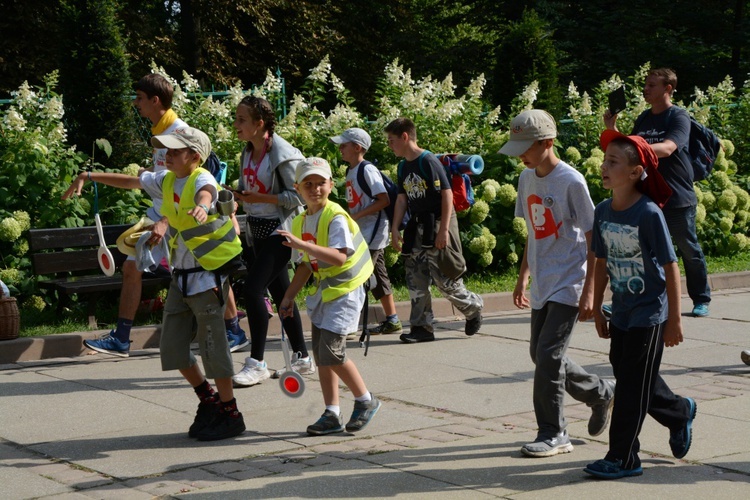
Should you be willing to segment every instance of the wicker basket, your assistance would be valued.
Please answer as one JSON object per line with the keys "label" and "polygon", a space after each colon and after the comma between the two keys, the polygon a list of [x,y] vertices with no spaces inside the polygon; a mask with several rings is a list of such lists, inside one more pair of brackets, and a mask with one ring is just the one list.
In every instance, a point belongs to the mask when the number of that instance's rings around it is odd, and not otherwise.
{"label": "wicker basket", "polygon": [[0,340],[11,340],[19,337],[20,316],[15,297],[5,297],[0,299]]}

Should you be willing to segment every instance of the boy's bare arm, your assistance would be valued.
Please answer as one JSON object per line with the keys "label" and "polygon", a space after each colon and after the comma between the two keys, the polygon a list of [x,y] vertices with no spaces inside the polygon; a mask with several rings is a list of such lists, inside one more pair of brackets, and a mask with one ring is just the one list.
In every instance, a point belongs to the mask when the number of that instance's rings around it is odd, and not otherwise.
{"label": "boy's bare arm", "polygon": [[397,197],[396,203],[394,209],[393,223],[391,229],[391,244],[393,249],[400,252],[403,240],[398,228],[399,228],[403,219],[408,203],[406,194],[400,193]]}
{"label": "boy's bare arm", "polygon": [[294,299],[307,282],[309,279],[312,273],[311,269],[305,265],[298,265],[293,278],[279,306],[279,313],[282,318],[291,317],[293,314]]}
{"label": "boy's bare arm", "polygon": [[449,239],[449,226],[453,208],[453,197],[451,189],[443,189],[441,192],[441,218],[438,233],[435,239],[435,248],[442,249],[446,247]]}
{"label": "boy's bare arm", "polygon": [[278,229],[278,233],[287,240],[281,243],[288,247],[302,251],[308,254],[310,257],[334,266],[341,266],[346,262],[347,258],[346,249],[330,248],[318,245],[309,241],[305,241],[295,236],[290,232]]}
{"label": "boy's bare arm", "polygon": [[610,338],[607,320],[602,311],[603,298],[608,282],[608,276],[606,268],[606,259],[602,258],[596,258],[594,265],[593,300],[593,313],[597,334],[602,338]]}
{"label": "boy's bare arm", "polygon": [[668,304],[668,316],[664,331],[663,338],[665,346],[669,347],[676,346],[683,341],[683,334],[681,322],[680,289],[680,276],[679,269],[676,262],[672,262],[664,266],[666,281],[666,288]]}
{"label": "boy's bare arm", "polygon": [[375,195],[374,202],[359,212],[350,216],[355,220],[357,220],[368,215],[376,214],[388,206],[390,202],[390,199],[387,193],[382,193]]}
{"label": "boy's bare arm", "polygon": [[514,305],[520,309],[527,308],[530,306],[530,300],[526,297],[525,292],[527,288],[530,275],[530,271],[527,258],[528,248],[528,236],[524,248],[523,257],[521,261],[517,283],[513,293]]}
{"label": "boy's bare arm", "polygon": [[585,321],[593,317],[594,313],[593,308],[593,284],[596,271],[595,266],[596,257],[591,248],[592,231],[585,232],[587,253],[586,271],[586,275],[579,304],[579,321]]}
{"label": "boy's bare arm", "polygon": [[81,172],[74,180],[71,185],[62,196],[62,199],[66,199],[75,194],[80,196],[83,187],[88,180],[92,181],[99,182],[105,185],[125,189],[140,189],[141,187],[139,178],[124,174],[97,172]]}

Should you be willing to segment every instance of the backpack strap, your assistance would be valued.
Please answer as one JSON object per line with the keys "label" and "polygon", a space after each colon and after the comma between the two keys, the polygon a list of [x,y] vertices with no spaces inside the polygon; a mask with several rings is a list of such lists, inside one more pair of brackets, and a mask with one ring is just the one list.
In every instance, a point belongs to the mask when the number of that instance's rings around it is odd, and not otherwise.
{"label": "backpack strap", "polygon": [[[372,194],[371,186],[365,181],[365,169],[367,165],[373,165],[372,163],[364,159],[358,166],[357,177],[357,182],[362,190],[371,200],[375,199]],[[382,208],[378,213],[377,219],[373,228],[372,233],[367,242],[369,247],[373,242],[380,224],[383,214]]]}

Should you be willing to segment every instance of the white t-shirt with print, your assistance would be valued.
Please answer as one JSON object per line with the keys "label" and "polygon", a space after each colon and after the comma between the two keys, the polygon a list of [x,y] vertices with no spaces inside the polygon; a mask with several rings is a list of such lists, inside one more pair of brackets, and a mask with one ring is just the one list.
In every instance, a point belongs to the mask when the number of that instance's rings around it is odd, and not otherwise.
{"label": "white t-shirt with print", "polygon": [[[251,159],[252,155],[248,154],[246,157],[247,161],[242,167],[243,184],[244,190],[265,194],[270,193],[273,177],[268,154],[264,155],[259,165],[254,164]],[[268,219],[275,219],[279,218],[277,205],[269,203],[245,203],[243,206],[247,214],[253,217]]]}
{"label": "white t-shirt with print", "polygon": [[[348,168],[346,176],[346,197],[350,214],[354,215],[363,210],[375,202],[374,197],[387,191],[379,171],[375,165],[362,162],[353,168]],[[380,212],[362,217],[357,220],[361,232],[370,249],[376,250],[386,248],[388,241],[390,228],[386,213],[381,210]],[[373,198],[368,197],[358,182],[359,170],[364,168],[364,180],[370,187]]]}
{"label": "white t-shirt with print", "polygon": [[[141,187],[154,199],[163,200],[162,186],[168,170],[164,170],[154,173],[145,171],[140,178]],[[187,294],[192,295],[217,287],[214,272],[204,271],[189,274],[187,282],[188,287]],[[171,266],[177,269],[189,269],[201,266],[186,246],[182,237],[178,236],[177,246],[172,257]],[[195,191],[195,203],[197,203],[198,193],[205,186],[211,194],[211,203],[209,208],[213,207],[217,200],[218,196],[217,184],[215,179],[209,172],[202,172],[197,176]],[[176,178],[174,186],[174,202],[176,210],[179,205],[180,197],[190,176],[182,178]],[[185,292],[182,288],[182,280],[179,280],[180,289]]]}
{"label": "white t-shirt with print", "polygon": [[[356,332],[359,327],[359,320],[365,297],[364,288],[360,286],[350,293],[344,295],[330,302],[323,303],[321,290],[319,288],[314,295],[308,296],[306,300],[308,317],[315,326],[338,334],[345,335]],[[352,236],[344,216],[338,215],[331,220],[329,227],[328,248],[345,249],[348,256],[352,255],[355,250]],[[315,214],[305,216],[302,238],[305,241],[317,242],[317,229],[322,209]],[[302,252],[295,251],[295,260],[298,264],[302,262]],[[315,270],[318,262],[311,258],[311,264]]]}
{"label": "white t-shirt with print", "polygon": [[547,176],[539,177],[534,169],[526,169],[521,173],[514,215],[525,218],[528,231],[527,259],[531,275],[531,286],[530,301],[532,309],[542,309],[548,300],[571,306],[578,306],[586,274],[587,250],[585,233],[593,229],[594,207],[584,177],[576,170],[561,161]]}

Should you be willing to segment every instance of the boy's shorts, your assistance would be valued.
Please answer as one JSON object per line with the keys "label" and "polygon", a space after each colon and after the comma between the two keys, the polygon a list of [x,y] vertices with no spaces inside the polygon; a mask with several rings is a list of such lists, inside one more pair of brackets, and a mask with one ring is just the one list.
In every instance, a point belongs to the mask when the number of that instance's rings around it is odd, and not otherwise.
{"label": "boy's shorts", "polygon": [[376,286],[370,290],[376,300],[380,300],[384,296],[393,294],[392,289],[384,258],[384,249],[370,249],[371,258],[374,265],[374,273],[376,280]]}
{"label": "boy's shorts", "polygon": [[346,345],[346,335],[338,334],[325,329],[321,329],[312,324],[312,352],[315,363],[319,366],[335,366],[344,364],[347,360],[345,349]]}
{"label": "boy's shorts", "polygon": [[[173,275],[164,308],[160,347],[162,371],[191,368],[197,361],[190,348],[190,344],[194,340],[198,342],[206,377],[211,379],[231,377],[235,373],[226,335],[226,329],[223,318],[229,286],[229,279],[225,280],[222,289],[224,300],[224,306],[220,305],[216,291],[208,290],[185,298],[178,286],[178,277]],[[197,333],[194,327],[197,322]]]}

